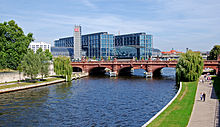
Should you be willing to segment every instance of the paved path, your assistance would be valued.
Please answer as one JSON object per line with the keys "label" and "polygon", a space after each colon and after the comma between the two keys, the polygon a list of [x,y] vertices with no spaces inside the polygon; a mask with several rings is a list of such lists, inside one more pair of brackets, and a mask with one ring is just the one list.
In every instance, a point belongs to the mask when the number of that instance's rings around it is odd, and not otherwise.
{"label": "paved path", "polygon": [[[216,97],[213,86],[208,84],[211,82],[203,82],[205,83],[199,82],[198,85],[196,94],[195,101],[193,109],[190,120],[189,119],[188,127],[216,127],[216,125],[218,122],[218,118],[219,106],[219,102],[216,98]],[[200,98],[200,94],[201,92],[205,92],[206,94],[206,98],[205,102],[201,101]],[[200,80],[204,78],[201,75]]]}

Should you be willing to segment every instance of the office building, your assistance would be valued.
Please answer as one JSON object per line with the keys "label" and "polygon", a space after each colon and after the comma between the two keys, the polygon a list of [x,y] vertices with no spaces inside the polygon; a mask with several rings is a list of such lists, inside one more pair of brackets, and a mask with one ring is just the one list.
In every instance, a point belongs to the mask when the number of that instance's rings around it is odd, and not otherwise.
{"label": "office building", "polygon": [[68,37],[64,38],[60,38],[59,40],[55,40],[54,42],[54,46],[57,47],[72,47],[73,49],[74,45],[74,38],[72,37]]}
{"label": "office building", "polygon": [[[83,35],[81,37],[81,44],[76,46],[74,43],[75,43],[75,37],[60,38],[59,40],[55,40],[55,47],[77,47],[81,46],[81,56],[89,56],[87,57],[92,58],[94,57],[99,59],[101,58],[106,59],[110,57],[111,59],[114,55],[114,36],[113,34],[109,34],[106,32],[98,32],[100,33],[95,33]],[[69,57],[73,58],[72,56]],[[72,53],[75,54],[75,53],[76,52]],[[74,49],[76,48],[72,48]],[[74,58],[75,60],[75,57]]]}
{"label": "office building", "polygon": [[44,52],[47,48],[50,52],[51,50],[51,44],[50,44],[43,42],[31,42],[29,46],[30,50],[31,48],[36,54],[36,52],[39,48],[43,48],[42,49]]}
{"label": "office building", "polygon": [[[152,35],[149,35],[145,33],[135,33],[123,35],[119,35],[115,36],[112,34],[107,33],[109,32],[102,32],[83,35],[81,35],[81,26],[75,26],[74,33],[74,37],[72,37],[60,38],[59,40],[55,40],[55,47],[71,47],[74,49],[73,53],[74,59],[81,59],[82,55],[87,57],[92,58],[94,57],[99,59],[101,58],[106,59],[116,57],[116,58],[129,59],[127,58],[147,59],[152,56],[153,51],[153,39]],[[69,57],[73,58],[72,56]]]}
{"label": "office building", "polygon": [[148,35],[145,33],[134,33],[130,34],[120,35],[115,36],[115,41],[116,57],[121,58],[127,58],[136,57],[138,59],[147,59],[152,56],[153,43],[153,39],[152,35]]}
{"label": "office building", "polygon": [[53,56],[53,57],[64,56],[68,57],[73,58],[74,54],[73,56],[74,52],[73,54],[73,48],[71,47],[51,47],[51,52]]}
{"label": "office building", "polygon": [[113,34],[109,34],[106,32],[101,32],[97,33],[90,34],[84,35],[82,35],[82,48],[84,52],[85,50],[86,56],[88,56],[89,58],[93,58],[93,57],[106,59],[110,57],[111,59],[114,55],[114,38]]}

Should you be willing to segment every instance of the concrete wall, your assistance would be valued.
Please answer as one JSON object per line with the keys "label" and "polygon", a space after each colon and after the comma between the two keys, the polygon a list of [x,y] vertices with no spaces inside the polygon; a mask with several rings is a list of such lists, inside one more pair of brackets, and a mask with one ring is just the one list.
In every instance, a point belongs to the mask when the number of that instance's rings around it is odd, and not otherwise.
{"label": "concrete wall", "polygon": [[22,72],[22,74],[20,74],[20,77],[18,72],[1,72],[0,75],[0,83],[3,83],[12,81],[16,81],[21,79],[22,80],[26,78],[24,77]]}
{"label": "concrete wall", "polygon": [[[11,82],[12,81],[23,80],[28,77],[25,76],[24,77],[22,72],[19,76],[19,72],[1,72],[0,75],[0,83]],[[49,76],[56,75],[54,71],[54,68],[52,62],[49,67]],[[41,75],[39,75],[38,78],[41,78]]]}

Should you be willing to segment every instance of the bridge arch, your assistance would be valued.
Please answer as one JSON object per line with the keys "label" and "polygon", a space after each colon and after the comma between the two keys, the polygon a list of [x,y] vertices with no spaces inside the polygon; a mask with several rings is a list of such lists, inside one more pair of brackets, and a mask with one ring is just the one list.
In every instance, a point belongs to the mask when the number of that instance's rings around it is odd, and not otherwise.
{"label": "bridge arch", "polygon": [[105,74],[107,70],[105,69],[111,70],[111,69],[107,67],[102,66],[100,67],[94,67],[89,69],[88,71],[89,75],[104,75]]}
{"label": "bridge arch", "polygon": [[80,67],[72,67],[73,72],[82,72],[83,69]]}
{"label": "bridge arch", "polygon": [[130,66],[126,66],[128,67],[123,67],[118,70],[118,74],[119,76],[122,75],[130,75],[131,73],[131,71],[132,67]]}

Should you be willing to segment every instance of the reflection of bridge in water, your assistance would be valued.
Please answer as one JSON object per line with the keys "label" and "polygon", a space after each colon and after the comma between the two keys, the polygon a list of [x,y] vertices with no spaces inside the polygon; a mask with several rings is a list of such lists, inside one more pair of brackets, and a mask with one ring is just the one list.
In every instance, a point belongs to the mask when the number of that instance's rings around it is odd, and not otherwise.
{"label": "reflection of bridge in water", "polygon": [[[119,74],[130,72],[131,69],[142,69],[147,70],[145,71],[151,73],[154,75],[160,74],[160,70],[165,67],[169,67],[174,68],[176,67],[177,61],[166,61],[154,60],[156,61],[149,60],[145,61],[147,60],[133,61],[134,60],[128,61],[119,61],[116,59],[112,60],[114,61],[89,61],[83,60],[80,62],[72,62],[71,64],[74,70],[80,70],[83,72],[89,73],[90,74],[94,73],[103,72],[107,69],[106,68],[117,75],[121,75]],[[204,68],[210,68],[214,69],[216,74],[220,74],[220,59],[216,60],[208,60],[204,61]]]}

